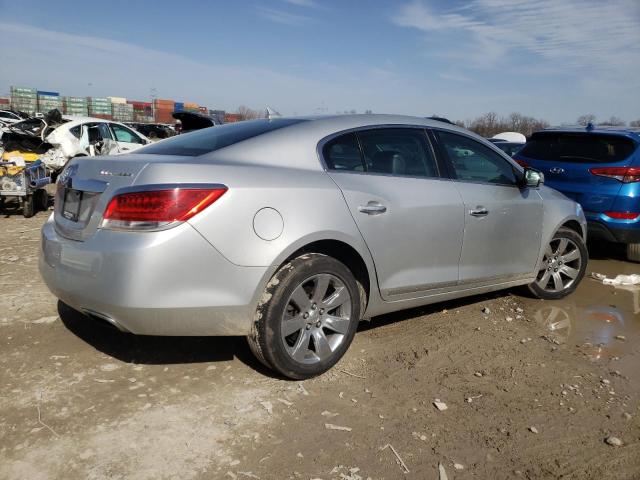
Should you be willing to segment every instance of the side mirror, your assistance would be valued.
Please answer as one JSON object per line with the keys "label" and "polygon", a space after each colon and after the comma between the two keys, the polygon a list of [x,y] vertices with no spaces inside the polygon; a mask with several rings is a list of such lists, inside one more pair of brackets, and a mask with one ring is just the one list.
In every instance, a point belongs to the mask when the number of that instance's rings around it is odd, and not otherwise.
{"label": "side mirror", "polygon": [[544,183],[544,177],[543,173],[539,171],[529,167],[525,167],[524,174],[523,182],[524,186],[531,188],[536,188]]}

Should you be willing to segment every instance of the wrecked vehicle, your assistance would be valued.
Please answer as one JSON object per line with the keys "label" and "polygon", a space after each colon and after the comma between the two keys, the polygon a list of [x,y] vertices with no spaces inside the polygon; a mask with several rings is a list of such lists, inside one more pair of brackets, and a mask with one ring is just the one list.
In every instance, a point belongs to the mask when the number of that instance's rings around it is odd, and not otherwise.
{"label": "wrecked vehicle", "polygon": [[2,127],[0,141],[0,152],[2,159],[0,166],[0,198],[17,197],[21,201],[24,217],[31,217],[38,207],[45,208],[48,200],[44,187],[55,180],[57,175],[71,158],[83,156],[110,155],[132,151],[149,143],[149,139],[122,124],[99,118],[63,116],[58,110],[53,110],[40,118],[31,118]]}

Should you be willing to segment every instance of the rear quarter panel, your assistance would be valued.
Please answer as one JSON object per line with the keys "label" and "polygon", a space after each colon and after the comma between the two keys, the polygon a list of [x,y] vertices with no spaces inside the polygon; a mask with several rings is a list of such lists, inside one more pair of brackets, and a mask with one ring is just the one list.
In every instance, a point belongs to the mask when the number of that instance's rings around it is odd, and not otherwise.
{"label": "rear quarter panel", "polygon": [[[358,251],[368,264],[368,251],[339,189],[324,171],[254,165],[196,164],[167,164],[150,164],[135,181],[140,184],[155,183],[213,183],[226,185],[229,189],[219,200],[189,221],[207,241],[232,263],[241,266],[267,266],[278,265],[297,249],[314,241],[328,239],[340,240],[350,245]],[[254,216],[263,208],[275,209],[282,218],[282,231],[278,237],[270,241],[261,239],[254,230]]]}

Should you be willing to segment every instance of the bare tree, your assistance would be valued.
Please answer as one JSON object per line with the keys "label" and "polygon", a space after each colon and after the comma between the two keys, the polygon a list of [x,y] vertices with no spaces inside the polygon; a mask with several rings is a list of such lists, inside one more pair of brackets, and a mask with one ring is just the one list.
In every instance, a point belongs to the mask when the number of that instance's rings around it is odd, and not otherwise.
{"label": "bare tree", "polygon": [[500,117],[494,112],[490,112],[470,121],[463,122],[458,120],[456,124],[467,128],[484,137],[491,137],[499,133],[509,131],[519,132],[526,136],[530,136],[535,131],[548,127],[549,123],[545,120],[527,116],[515,112],[506,117]]}
{"label": "bare tree", "polygon": [[622,126],[626,125],[626,122],[618,117],[612,116],[610,118],[604,121],[598,123],[598,125],[605,126]]}
{"label": "bare tree", "polygon": [[640,119],[636,119],[638,120],[634,120],[630,122],[629,121],[629,126],[632,127],[636,127],[636,128],[640,127]]}
{"label": "bare tree", "polygon": [[593,114],[586,114],[579,116],[576,122],[579,125],[586,126],[590,123],[594,124],[596,120],[596,116]]}
{"label": "bare tree", "polygon": [[261,113],[244,105],[242,105],[237,109],[238,121],[260,118]]}

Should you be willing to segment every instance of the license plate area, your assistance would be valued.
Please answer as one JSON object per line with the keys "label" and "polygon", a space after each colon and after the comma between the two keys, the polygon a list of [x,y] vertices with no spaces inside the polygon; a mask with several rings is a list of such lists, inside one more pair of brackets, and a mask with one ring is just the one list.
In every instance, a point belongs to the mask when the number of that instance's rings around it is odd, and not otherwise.
{"label": "license plate area", "polygon": [[79,218],[81,205],[83,196],[83,192],[78,190],[70,189],[65,189],[64,196],[62,211],[62,215],[64,218],[73,222],[77,222]]}

